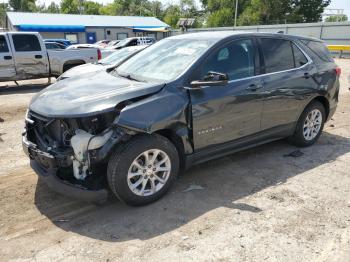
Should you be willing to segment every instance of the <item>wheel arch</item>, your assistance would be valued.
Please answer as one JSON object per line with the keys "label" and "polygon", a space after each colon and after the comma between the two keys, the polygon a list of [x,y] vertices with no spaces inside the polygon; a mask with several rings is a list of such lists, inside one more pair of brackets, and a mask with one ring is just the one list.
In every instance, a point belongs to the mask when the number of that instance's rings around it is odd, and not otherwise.
{"label": "wheel arch", "polygon": [[318,96],[316,97],[310,101],[308,105],[315,101],[318,101],[319,102],[324,106],[326,114],[326,120],[327,122],[330,110],[330,106],[329,102],[327,98],[323,96]]}
{"label": "wheel arch", "polygon": [[83,60],[79,59],[75,59],[73,60],[69,60],[64,63],[62,68],[62,72],[66,71],[65,70],[65,66],[66,67],[70,65],[81,65],[87,63]]}
{"label": "wheel arch", "polygon": [[187,134],[184,134],[183,135],[184,131],[187,133],[185,129],[174,130],[172,129],[167,128],[163,129],[159,129],[151,134],[154,134],[160,135],[166,138],[176,147],[178,154],[180,162],[180,171],[182,171],[185,169],[186,159],[186,154],[191,153],[193,152],[192,147],[189,143],[189,140]]}

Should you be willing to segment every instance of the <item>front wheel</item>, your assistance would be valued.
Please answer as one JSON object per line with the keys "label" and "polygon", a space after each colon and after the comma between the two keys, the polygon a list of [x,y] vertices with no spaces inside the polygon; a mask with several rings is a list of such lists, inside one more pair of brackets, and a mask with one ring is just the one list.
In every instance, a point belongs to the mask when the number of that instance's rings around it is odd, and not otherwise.
{"label": "front wheel", "polygon": [[325,108],[320,102],[314,101],[305,108],[298,121],[295,133],[292,137],[289,138],[289,141],[297,146],[304,147],[309,146],[315,143],[319,138],[322,132],[326,118]]}
{"label": "front wheel", "polygon": [[133,205],[144,205],[150,203],[159,199],[167,192],[177,175],[179,168],[179,160],[178,153],[175,147],[169,140],[162,136],[158,135],[146,135],[133,138],[114,152],[109,161],[107,171],[107,175],[109,186],[112,191],[119,199],[128,204]]}

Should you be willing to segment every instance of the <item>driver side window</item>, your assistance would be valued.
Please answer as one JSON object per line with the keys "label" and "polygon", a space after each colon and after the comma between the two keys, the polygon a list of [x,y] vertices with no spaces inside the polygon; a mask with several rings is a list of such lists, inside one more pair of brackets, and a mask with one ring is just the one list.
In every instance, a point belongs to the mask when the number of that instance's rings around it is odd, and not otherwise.
{"label": "driver side window", "polygon": [[248,77],[255,75],[255,67],[254,63],[255,59],[255,53],[254,46],[251,39],[243,39],[234,41],[220,48],[212,53],[208,58],[202,67],[201,74],[201,79],[204,79],[206,74],[210,71],[227,74],[230,80],[235,80]]}

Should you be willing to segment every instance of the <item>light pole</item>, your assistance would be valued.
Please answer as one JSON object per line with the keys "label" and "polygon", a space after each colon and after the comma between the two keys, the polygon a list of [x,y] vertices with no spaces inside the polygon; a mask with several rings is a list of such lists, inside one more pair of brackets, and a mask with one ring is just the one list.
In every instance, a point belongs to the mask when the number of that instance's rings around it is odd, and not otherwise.
{"label": "light pole", "polygon": [[238,26],[237,25],[237,19],[238,5],[238,0],[236,0],[235,13],[234,23],[234,27]]}

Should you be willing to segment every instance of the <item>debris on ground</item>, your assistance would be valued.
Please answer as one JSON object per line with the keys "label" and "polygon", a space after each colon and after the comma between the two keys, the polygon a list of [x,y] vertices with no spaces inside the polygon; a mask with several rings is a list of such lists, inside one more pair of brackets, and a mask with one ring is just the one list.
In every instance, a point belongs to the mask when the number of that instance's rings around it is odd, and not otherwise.
{"label": "debris on ground", "polygon": [[0,117],[0,122],[4,122],[5,120],[4,119]]}
{"label": "debris on ground", "polygon": [[59,219],[54,222],[69,222],[69,220],[67,219]]}
{"label": "debris on ground", "polygon": [[187,193],[185,192],[187,192],[195,190],[202,190],[205,188],[199,185],[191,185],[186,189],[181,192]]}
{"label": "debris on ground", "polygon": [[295,158],[303,156],[304,154],[302,151],[298,150],[294,151],[290,153],[282,155],[285,157],[293,157]]}

